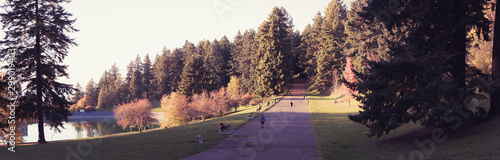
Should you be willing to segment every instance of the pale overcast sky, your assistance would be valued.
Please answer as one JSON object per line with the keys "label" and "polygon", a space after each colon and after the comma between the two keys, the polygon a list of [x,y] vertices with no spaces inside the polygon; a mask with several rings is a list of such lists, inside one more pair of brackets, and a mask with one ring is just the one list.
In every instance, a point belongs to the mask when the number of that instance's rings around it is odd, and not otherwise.
{"label": "pale overcast sky", "polygon": [[83,88],[92,77],[97,82],[104,71],[108,69],[116,62],[123,77],[126,73],[125,67],[139,54],[143,58],[147,53],[153,61],[156,54],[160,54],[163,47],[171,49],[182,46],[186,40],[196,44],[201,40],[210,40],[219,39],[225,35],[232,41],[238,30],[243,31],[250,28],[256,29],[266,19],[274,6],[283,6],[293,18],[293,22],[296,30],[302,31],[308,23],[312,23],[312,19],[319,10],[323,13],[330,0],[207,0],[78,0],[74,0],[70,3],[65,5],[67,9],[77,20],[74,26],[81,31],[71,35],[79,45],[70,49],[69,54],[64,63],[69,66],[68,70],[70,79],[62,79],[63,82],[74,84],[78,81]]}

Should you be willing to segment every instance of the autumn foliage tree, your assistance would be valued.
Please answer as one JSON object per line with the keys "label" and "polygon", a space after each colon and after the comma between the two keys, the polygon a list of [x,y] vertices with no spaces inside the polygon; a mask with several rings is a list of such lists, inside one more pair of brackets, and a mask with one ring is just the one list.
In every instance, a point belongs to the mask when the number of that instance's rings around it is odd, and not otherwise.
{"label": "autumn foliage tree", "polygon": [[77,111],[86,107],[90,104],[86,103],[88,102],[89,96],[86,95],[86,94],[82,97],[84,98],[79,99],[75,104],[71,105],[70,109],[68,110],[73,111]]}
{"label": "autumn foliage tree", "polygon": [[151,111],[152,105],[149,100],[145,99],[141,99],[143,100],[135,100],[130,103],[120,105],[116,107],[115,107],[114,111],[115,115],[115,119],[117,120],[117,124],[124,128],[124,129],[129,126],[131,127],[135,126],[138,127],[139,131],[142,132],[142,128],[152,123],[158,122],[158,120],[154,118],[152,113]]}
{"label": "autumn foliage tree", "polygon": [[164,113],[167,124],[169,127],[182,125],[185,124],[191,119],[190,114],[192,111],[189,104],[189,99],[184,95],[178,92],[173,92],[169,95],[166,95],[162,98],[161,102],[161,106]]}
{"label": "autumn foliage tree", "polygon": [[203,122],[206,118],[212,117],[216,112],[215,106],[216,108],[215,100],[212,98],[211,97],[207,91],[204,91],[200,94],[196,94],[192,96],[192,102],[189,104],[193,107],[190,108],[194,109],[193,112],[195,117],[201,118]]}
{"label": "autumn foliage tree", "polygon": [[344,91],[344,97],[346,101],[349,101],[349,105],[350,107],[350,103],[351,95],[356,94],[356,91],[348,87],[347,88],[348,84],[351,84],[355,82],[355,75],[353,72],[353,65],[350,57],[346,57],[346,64],[345,69],[343,73],[343,81],[346,83],[343,83],[344,87],[343,89]]}

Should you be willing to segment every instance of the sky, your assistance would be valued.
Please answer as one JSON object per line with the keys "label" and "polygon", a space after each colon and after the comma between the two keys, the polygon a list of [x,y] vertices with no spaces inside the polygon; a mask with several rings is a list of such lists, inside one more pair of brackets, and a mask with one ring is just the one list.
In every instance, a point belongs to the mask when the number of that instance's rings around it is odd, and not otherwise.
{"label": "sky", "polygon": [[[67,11],[73,14],[73,18],[77,19],[74,26],[81,31],[69,34],[79,45],[71,47],[64,63],[68,66],[69,79],[61,78],[60,81],[70,84],[80,83],[83,89],[91,78],[98,82],[104,71],[109,69],[115,62],[123,77],[126,73],[126,66],[139,55],[143,61],[144,55],[148,54],[153,62],[156,54],[160,54],[164,47],[170,49],[182,47],[186,40],[196,44],[202,40],[210,40],[219,39],[225,35],[232,41],[237,32],[252,28],[256,30],[261,23],[266,19],[274,6],[283,6],[293,18],[294,29],[302,31],[308,23],[312,23],[312,19],[318,11],[323,12],[332,0],[200,0],[77,0],[64,5]],[[345,0],[349,5],[351,0]]]}

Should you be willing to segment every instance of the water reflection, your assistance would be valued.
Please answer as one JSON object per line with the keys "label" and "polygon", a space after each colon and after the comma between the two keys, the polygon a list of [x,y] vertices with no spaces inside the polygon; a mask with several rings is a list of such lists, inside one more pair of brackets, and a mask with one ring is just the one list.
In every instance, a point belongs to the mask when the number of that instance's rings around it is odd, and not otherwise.
{"label": "water reflection", "polygon": [[[103,120],[83,120],[77,121],[63,122],[64,129],[62,127],[60,133],[50,129],[49,125],[44,127],[46,141],[50,141],[66,140],[73,139],[91,137],[95,137],[119,133],[134,131],[138,131],[138,128],[124,129],[117,125],[115,119],[107,119]],[[34,142],[38,141],[38,123],[34,123],[28,125],[23,128],[23,138],[26,143]],[[151,126],[152,127],[156,128],[159,126]]]}

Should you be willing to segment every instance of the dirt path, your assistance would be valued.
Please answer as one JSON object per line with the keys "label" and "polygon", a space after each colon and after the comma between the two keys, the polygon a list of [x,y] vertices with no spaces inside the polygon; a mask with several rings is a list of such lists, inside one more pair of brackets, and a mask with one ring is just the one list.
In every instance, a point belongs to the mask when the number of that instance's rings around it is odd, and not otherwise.
{"label": "dirt path", "polygon": [[[299,79],[292,87],[290,91],[292,95],[286,96],[278,103],[273,107],[262,114],[267,118],[263,129],[261,127],[258,116],[230,135],[230,137],[223,140],[212,149],[203,152],[187,158],[185,160],[197,160],[201,159],[208,160],[241,160],[246,159],[251,160],[255,159],[264,160],[274,160],[278,159],[295,160],[310,160],[321,159],[317,148],[318,148],[311,121],[310,114],[307,103],[303,98],[305,94],[305,81]],[[290,102],[293,102],[293,109],[290,105]]]}

